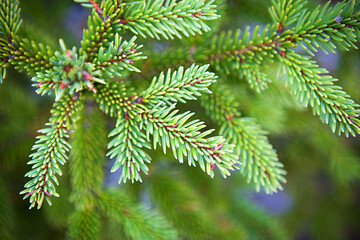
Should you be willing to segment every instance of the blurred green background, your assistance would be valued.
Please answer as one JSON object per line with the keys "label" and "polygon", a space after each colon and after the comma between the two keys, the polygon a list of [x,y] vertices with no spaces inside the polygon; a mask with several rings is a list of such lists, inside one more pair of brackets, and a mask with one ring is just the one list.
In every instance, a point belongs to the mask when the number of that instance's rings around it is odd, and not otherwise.
{"label": "blurred green background", "polygon": [[[155,160],[150,167],[154,170],[149,178],[144,178],[144,183],[124,186],[117,186],[117,174],[107,174],[103,187],[123,188],[139,202],[164,212],[178,204],[183,204],[200,212],[202,217],[193,220],[191,214],[182,216],[192,223],[193,229],[183,226],[194,239],[225,239],[225,235],[251,239],[360,239],[360,142],[358,138],[344,138],[333,134],[328,126],[322,124],[318,118],[312,115],[311,110],[302,108],[282,84],[282,76],[277,74],[277,66],[269,66],[267,71],[272,72],[273,83],[267,91],[260,95],[249,89],[246,81],[229,80],[236,90],[243,115],[257,118],[259,123],[270,132],[269,137],[288,173],[284,191],[270,196],[254,192],[254,187],[246,184],[241,175],[237,173],[225,180],[218,177],[212,180],[197,168],[192,168],[177,163],[169,154],[168,158],[158,151],[151,154]],[[52,207],[45,206],[40,210],[28,210],[28,201],[23,201],[19,194],[26,180],[23,175],[29,170],[27,162],[38,129],[42,128],[50,115],[49,111],[54,99],[48,96],[39,96],[35,94],[29,77],[9,67],[7,76],[0,89],[0,239],[65,239],[68,217],[73,207],[68,198],[70,192],[68,166],[63,167],[64,175],[61,179],[59,190],[61,197],[54,200]],[[86,26],[87,16],[90,11],[69,0],[20,0],[23,19],[22,31],[31,38],[46,42],[58,49],[58,39],[63,38],[68,46],[79,46],[82,30]],[[221,16],[219,30],[243,28],[248,25],[265,24],[271,21],[267,10],[272,1],[265,0],[231,0],[220,2]],[[316,56],[319,64],[330,70],[331,74],[340,79],[338,83],[349,93],[356,102],[360,103],[360,59],[358,50],[327,55],[319,52]],[[172,194],[157,197],[163,204],[160,208],[154,200],[149,200],[149,191],[162,192],[158,189],[149,189],[147,181],[168,190],[178,191],[178,198]],[[222,235],[212,236],[190,232],[214,231],[210,228],[219,228]],[[112,237],[109,230],[104,230],[103,239],[122,239],[121,235]],[[200,114],[204,112],[194,102],[183,107],[194,109]],[[152,40],[144,46],[144,50],[150,50],[159,44]],[[245,235],[231,235],[231,231],[243,231]],[[173,41],[165,44],[175,45],[178,41]],[[205,115],[199,115],[201,119],[206,119]],[[310,7],[316,1],[311,1]],[[210,122],[211,127],[217,127]]]}

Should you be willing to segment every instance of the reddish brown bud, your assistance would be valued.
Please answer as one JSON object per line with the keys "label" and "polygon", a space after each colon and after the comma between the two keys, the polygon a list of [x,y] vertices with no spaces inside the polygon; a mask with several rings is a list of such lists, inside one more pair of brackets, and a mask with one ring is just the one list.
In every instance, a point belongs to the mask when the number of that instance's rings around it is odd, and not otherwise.
{"label": "reddish brown bud", "polygon": [[59,86],[61,90],[65,88],[71,84],[68,83],[60,83],[60,86]]}
{"label": "reddish brown bud", "polygon": [[264,173],[270,180],[270,175],[267,171],[266,169],[264,172]]}
{"label": "reddish brown bud", "polygon": [[66,53],[67,57],[71,59],[73,59],[72,51],[71,50],[67,50]]}
{"label": "reddish brown bud", "polygon": [[99,5],[93,0],[89,0],[90,2],[98,13],[101,15],[102,13],[102,11]]}
{"label": "reddish brown bud", "polygon": [[43,82],[41,82],[37,84],[37,87],[40,87],[46,83]]}
{"label": "reddish brown bud", "polygon": [[192,15],[193,17],[197,16],[201,16],[202,14],[202,12],[197,12],[199,13],[193,13]]}
{"label": "reddish brown bud", "polygon": [[212,147],[212,150],[215,151],[219,150],[223,147],[223,143],[220,144],[214,147]]}
{"label": "reddish brown bud", "polygon": [[286,52],[285,51],[281,51],[279,52],[282,57],[286,57]]}
{"label": "reddish brown bud", "polygon": [[130,101],[132,99],[137,96],[135,95],[131,95],[129,98]]}
{"label": "reddish brown bud", "polygon": [[234,115],[233,114],[229,114],[226,118],[228,121],[232,121],[234,119]]}
{"label": "reddish brown bud", "polygon": [[82,76],[84,80],[91,81],[93,78],[93,76],[86,71],[84,69],[82,72]]}
{"label": "reddish brown bud", "polygon": [[277,32],[278,36],[280,34],[284,31],[284,27],[280,21],[279,26]]}
{"label": "reddish brown bud", "polygon": [[130,117],[127,111],[123,114],[125,115],[125,119],[126,121],[129,120]]}
{"label": "reddish brown bud", "polygon": [[210,170],[213,170],[215,166],[215,163],[211,163],[210,168]]}
{"label": "reddish brown bud", "polygon": [[73,68],[73,66],[69,65],[65,65],[63,68],[63,70],[67,72],[68,74]]}

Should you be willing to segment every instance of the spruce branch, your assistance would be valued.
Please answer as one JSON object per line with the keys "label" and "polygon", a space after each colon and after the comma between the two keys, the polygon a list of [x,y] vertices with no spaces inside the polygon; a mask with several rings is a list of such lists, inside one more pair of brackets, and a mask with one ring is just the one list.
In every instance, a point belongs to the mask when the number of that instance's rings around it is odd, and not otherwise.
{"label": "spruce branch", "polygon": [[128,90],[124,82],[110,82],[106,85],[101,85],[97,86],[96,100],[99,105],[100,110],[101,110],[106,114],[110,115],[111,117],[115,117],[119,118],[125,112],[127,106],[131,105],[131,100],[128,96]]}
{"label": "spruce branch", "polygon": [[105,191],[99,197],[99,209],[103,212],[112,220],[117,224],[124,225],[124,230],[127,237],[133,239],[178,239],[177,232],[165,218],[155,211],[152,211],[144,206],[133,204],[125,194],[119,191]]}
{"label": "spruce branch", "polygon": [[244,63],[240,65],[241,70],[240,73],[240,77],[245,78],[248,82],[251,88],[255,90],[255,91],[259,93],[267,89],[268,88],[268,84],[271,83],[271,79],[261,70],[261,66],[251,62],[249,63]]}
{"label": "spruce branch", "polygon": [[[128,97],[121,96],[120,90],[102,92],[97,99],[104,111],[108,113],[118,112],[119,119],[116,128],[108,135],[115,138],[109,143],[110,150],[108,154],[112,158],[116,156],[117,160],[113,167],[112,171],[117,170],[120,166],[124,166],[120,180],[126,181],[128,179],[142,181],[138,172],[141,168],[146,174],[148,170],[144,162],[150,162],[150,157],[140,148],[145,147],[150,148],[141,130],[145,127],[147,141],[152,136],[154,149],[158,143],[162,146],[165,154],[167,148],[171,148],[174,155],[182,164],[186,155],[189,165],[195,166],[198,160],[201,169],[212,177],[214,176],[213,170],[216,165],[224,177],[231,175],[229,170],[234,170],[238,162],[236,156],[232,154],[232,145],[227,144],[221,136],[206,138],[213,130],[202,132],[198,131],[206,126],[198,120],[187,122],[193,113],[188,112],[176,115],[178,110],[173,111],[176,102],[194,98],[202,93],[209,93],[208,86],[217,79],[214,74],[206,71],[208,66],[201,67],[194,65],[185,70],[181,67],[171,75],[170,69],[165,76],[162,72],[158,78],[154,78],[148,89],[143,92],[139,98],[135,95]],[[115,108],[109,108],[110,104],[120,104]],[[124,116],[120,116],[120,112],[124,112]]]}
{"label": "spruce branch", "polygon": [[[87,57],[87,61],[91,62],[98,52],[101,46],[107,47],[114,37],[116,33],[121,31],[120,16],[123,11],[124,4],[120,1],[111,0],[107,0],[101,1],[101,6],[94,0],[89,1],[93,8],[92,13],[88,19],[88,29],[83,31],[83,38],[81,44],[80,54],[86,53]],[[80,0],[79,2],[85,2]]]}
{"label": "spruce branch", "polygon": [[156,105],[159,101],[163,101],[169,105],[172,103],[181,102],[186,102],[186,100],[196,100],[196,97],[202,95],[202,93],[211,93],[208,88],[210,85],[216,81],[216,76],[212,73],[207,71],[209,65],[205,65],[201,67],[194,64],[187,68],[184,72],[184,68],[182,67],[172,73],[170,69],[167,71],[166,76],[162,71],[158,78],[154,77],[150,85],[146,91],[142,93],[142,102],[151,104]]}
{"label": "spruce branch", "polygon": [[79,120],[74,125],[75,130],[71,137],[70,165],[70,169],[72,190],[70,198],[77,209],[88,209],[95,208],[96,202],[94,194],[101,191],[103,185],[105,160],[106,148],[104,144],[107,140],[106,123],[100,111],[96,107],[96,103],[88,97],[84,101],[85,108],[78,109],[77,115],[79,116]]}
{"label": "spruce branch", "polygon": [[69,229],[67,234],[67,238],[75,240],[82,239],[89,239],[93,240],[100,239],[101,221],[101,215],[93,209],[84,209],[82,210],[78,210],[72,213],[70,217],[69,225]]}
{"label": "spruce branch", "polygon": [[74,46],[71,50],[67,49],[63,41],[60,39],[60,44],[62,52],[55,51],[55,58],[51,58],[51,62],[54,66],[49,70],[38,72],[36,76],[32,78],[33,86],[37,88],[36,93],[43,95],[47,93],[55,93],[56,100],[60,99],[64,94],[68,93],[71,95],[80,91],[87,86],[92,91],[96,91],[93,85],[94,82],[105,84],[105,82],[99,77],[102,77],[102,72],[96,69],[95,65],[85,61],[85,55],[79,56],[78,57],[77,50]]}
{"label": "spruce branch", "polygon": [[80,118],[76,123],[74,127],[76,130],[72,136],[72,144],[70,167],[72,190],[70,198],[75,205],[76,211],[70,216],[69,229],[67,234],[70,239],[100,239],[100,233],[102,220],[98,210],[98,206],[97,193],[101,192],[104,177],[103,166],[105,163],[105,148],[103,144],[106,140],[105,126],[105,122],[100,113],[95,107],[95,104],[86,98],[85,103],[86,108],[79,109],[78,114]]}
{"label": "spruce branch", "polygon": [[[310,59],[297,54],[294,58],[294,52],[290,49],[302,44],[311,53],[319,48],[325,51],[328,50],[333,51],[337,46],[347,49],[350,47],[356,47],[354,44],[359,33],[359,26],[360,14],[358,10],[360,7],[359,1],[344,1],[332,7],[327,4],[320,9],[319,7],[311,11],[304,9],[299,17],[297,17],[297,22],[289,21],[292,23],[289,28],[285,29],[281,22],[274,25],[267,25],[261,32],[259,27],[255,27],[251,33],[248,27],[241,36],[241,31],[223,33],[215,37],[209,45],[209,51],[206,60],[210,60],[217,70],[224,69],[228,74],[232,70],[240,71],[240,75],[247,76],[251,80],[251,75],[247,74],[246,67],[240,67],[246,64],[254,66],[261,66],[265,60],[270,61],[287,59],[285,66],[292,65],[307,65]],[[333,130],[338,129],[339,134],[344,131],[345,135],[359,133],[358,123],[357,105],[342,91],[340,87],[334,85],[332,90],[337,89],[333,95],[332,99],[339,98],[342,105],[340,110],[329,109],[319,102],[323,94],[318,94],[317,88],[312,94],[313,89],[300,84],[294,84],[293,87],[297,87],[293,92],[297,93],[304,97],[305,103],[310,99],[317,99],[314,95],[318,95],[317,105],[322,106],[322,109],[315,109],[314,113],[320,116],[323,122],[330,123]],[[320,75],[328,73],[323,69],[318,72],[315,69],[319,67],[312,61],[309,70],[310,74],[304,77],[309,80],[303,80],[302,74],[292,74],[299,82],[306,81],[313,83],[312,74]],[[302,8],[303,4],[301,1],[291,7]],[[320,77],[324,79],[326,85],[328,81],[333,85],[334,80],[326,80],[324,75]],[[286,7],[290,7],[282,0],[280,6]],[[342,111],[348,108],[347,112]],[[280,14],[284,14],[283,9]]]}
{"label": "spruce branch", "polygon": [[[0,82],[5,76],[5,68],[10,65],[33,76],[32,80],[39,94],[55,93],[56,99],[50,120],[33,148],[32,160],[33,168],[26,176],[33,178],[25,185],[24,198],[30,198],[31,208],[38,204],[39,209],[45,199],[50,203],[50,195],[58,196],[55,189],[57,182],[56,174],[61,175],[59,164],[64,164],[67,159],[66,153],[70,147],[65,140],[70,130],[74,128],[87,132],[80,126],[73,126],[79,117],[82,104],[77,95],[89,89],[93,92],[101,110],[118,120],[116,126],[109,134],[111,138],[107,155],[117,159],[111,171],[122,170],[119,182],[141,181],[141,171],[147,175],[150,157],[143,149],[160,145],[165,153],[167,148],[171,149],[175,157],[182,163],[186,157],[189,165],[199,164],[202,170],[213,178],[215,165],[224,177],[230,175],[230,171],[239,168],[249,181],[255,183],[258,190],[263,187],[269,194],[282,188],[285,172],[266,136],[266,132],[260,129],[253,119],[240,117],[236,104],[218,94],[204,98],[206,112],[222,126],[220,132],[224,136],[210,136],[213,130],[205,130],[205,124],[199,120],[190,120],[192,112],[179,113],[175,108],[177,103],[195,99],[203,93],[211,93],[209,87],[218,78],[208,70],[209,65],[201,66],[193,65],[186,69],[182,67],[173,72],[169,70],[154,78],[148,88],[140,94],[131,94],[123,82],[113,80],[124,72],[140,72],[133,64],[143,58],[134,37],[127,42],[119,35],[122,30],[129,30],[134,34],[144,37],[171,39],[198,34],[210,30],[206,22],[217,18],[214,1],[176,0],[154,0],[135,2],[123,2],[119,0],[75,0],[83,5],[92,8],[92,13],[88,20],[88,28],[84,30],[80,50],[67,48],[60,40],[61,51],[54,51],[49,47],[16,35],[20,22],[18,0],[4,0],[0,5]],[[288,83],[301,101],[306,105],[310,104],[323,122],[329,123],[333,130],[346,135],[360,133],[359,106],[339,87],[334,85],[335,79],[308,57],[297,54],[292,49],[297,46],[302,46],[312,54],[318,49],[334,51],[336,47],[347,49],[354,47],[360,32],[360,0],[344,1],[333,6],[329,3],[312,10],[305,9],[305,0],[272,0],[274,5],[270,10],[274,23],[261,27],[247,28],[243,31],[227,31],[215,36],[202,47],[191,46],[187,54],[181,53],[169,60],[188,65],[192,62],[209,63],[219,72],[236,73],[239,77],[247,79],[251,87],[259,92],[267,88],[270,79],[262,69],[263,63],[278,61],[282,63],[289,77]],[[79,194],[72,197],[83,200],[80,195],[89,196],[92,188],[99,188],[100,179],[96,178],[96,187],[87,182],[87,174],[73,171],[73,185],[80,184],[84,189],[75,188]],[[85,164],[77,159],[86,158],[86,154],[74,151],[74,170]],[[77,139],[72,144],[80,145],[89,139]],[[80,224],[87,213],[81,212],[78,219]],[[99,171],[99,166],[94,164],[94,172]],[[241,156],[240,162],[236,154]]]}
{"label": "spruce branch", "polygon": [[240,171],[247,179],[248,183],[253,182],[256,186],[257,191],[260,191],[260,187],[264,189],[266,193],[273,193],[283,189],[281,184],[286,182],[284,176],[286,172],[283,168],[283,164],[279,161],[276,153],[266,136],[267,132],[261,129],[259,125],[255,123],[254,119],[248,118],[237,118],[230,121],[228,121],[223,124],[220,129],[220,134],[225,137],[228,141],[236,146],[235,150],[240,156],[242,164],[240,167]]}
{"label": "spruce branch", "polygon": [[[211,207],[206,206],[202,200],[200,194],[196,194],[195,186],[195,182],[189,182],[182,176],[173,171],[167,171],[160,173],[152,174],[149,179],[151,183],[152,200],[157,203],[160,210],[164,213],[171,224],[178,229],[179,233],[182,238],[193,239],[205,239],[210,237],[216,239],[225,239],[219,228],[218,218],[211,217]],[[228,224],[232,222],[226,221]]]}
{"label": "spruce branch", "polygon": [[126,70],[131,71],[140,72],[140,70],[133,66],[134,61],[146,58],[145,56],[138,56],[143,53],[137,51],[143,46],[141,45],[139,46],[134,43],[137,37],[133,37],[130,41],[122,41],[122,39],[116,32],[114,39],[106,50],[102,47],[100,47],[97,57],[92,61],[96,65],[96,69],[102,70],[104,74],[103,74],[105,78],[112,78],[114,74],[120,75],[121,70]]}
{"label": "spruce branch", "polygon": [[14,38],[14,47],[7,49],[7,58],[9,63],[13,65],[17,69],[20,71],[26,71],[30,75],[34,75],[39,72],[51,69],[54,65],[50,59],[54,57],[54,52],[49,46],[26,39],[22,39]]}
{"label": "spruce branch", "polygon": [[274,22],[279,24],[279,28],[280,28],[284,29],[293,24],[297,21],[299,16],[300,16],[305,4],[307,3],[307,0],[271,0],[272,4],[272,5],[269,10],[271,16]]}
{"label": "spruce branch", "polygon": [[214,36],[205,51],[206,52],[205,57],[199,58],[199,60],[210,62],[218,71],[221,70],[229,74],[233,70],[239,70],[241,65],[241,64],[249,62],[254,64],[261,65],[265,59],[270,61],[277,55],[277,51],[275,49],[279,44],[279,36],[276,35],[276,27],[273,25],[266,25],[265,27],[255,26],[252,30],[249,26],[242,32],[239,28],[234,32],[232,31],[224,32]]}
{"label": "spruce branch", "polygon": [[112,149],[106,154],[112,158],[116,156],[116,160],[110,172],[114,172],[123,166],[120,177],[119,182],[125,182],[129,179],[133,182],[135,181],[133,180],[143,182],[140,173],[139,175],[140,170],[147,174],[148,174],[148,168],[145,163],[150,163],[151,158],[146,152],[141,149],[144,147],[150,149],[150,145],[146,139],[145,135],[138,126],[123,118],[119,118],[116,128],[109,134],[109,137],[115,137],[108,143],[108,148]]}
{"label": "spruce branch", "polygon": [[125,29],[130,29],[133,33],[138,34],[145,38],[148,36],[152,38],[160,39],[160,36],[166,39],[172,39],[175,37],[182,38],[182,34],[187,37],[191,35],[200,34],[204,31],[209,31],[210,29],[206,23],[206,21],[218,18],[216,12],[215,5],[212,5],[213,1],[196,0],[182,0],[178,2],[175,0],[166,1],[162,0],[152,0],[148,1],[143,1],[128,6],[120,19],[120,22]]}
{"label": "spruce branch", "polygon": [[[200,61],[209,61],[215,66],[217,70],[224,69],[229,73],[232,68],[236,70],[240,68],[241,64],[246,63],[261,65],[265,59],[272,62],[275,56],[281,56],[285,55],[287,50],[300,45],[306,49],[311,53],[319,48],[325,51],[327,50],[334,51],[336,46],[347,49],[350,47],[356,47],[354,44],[359,33],[359,25],[360,14],[358,10],[360,6],[359,1],[344,1],[337,4],[333,7],[330,7],[329,3],[324,6],[319,7],[311,11],[304,9],[298,18],[296,13],[291,19],[296,19],[296,22],[290,21],[292,24],[286,29],[283,22],[279,22],[274,25],[267,25],[261,29],[259,25],[252,29],[246,28],[242,33],[238,29],[234,34],[230,31],[221,33],[220,35],[214,37],[210,43],[205,57],[199,57]],[[292,5],[287,1],[279,1],[285,8],[290,7],[296,9],[301,9],[303,5],[303,1],[297,1]],[[285,10],[281,10],[282,17],[285,17]]]}
{"label": "spruce branch", "polygon": [[66,152],[70,150],[70,145],[65,141],[73,127],[74,121],[75,123],[78,119],[77,113],[82,107],[81,101],[68,95],[63,97],[60,101],[54,103],[51,113],[52,115],[47,124],[48,127],[38,131],[43,134],[37,137],[38,139],[32,149],[37,151],[29,155],[32,159],[27,163],[33,165],[32,170],[25,175],[25,176],[33,179],[25,184],[25,189],[19,194],[25,194],[24,199],[30,198],[30,208],[34,207],[37,203],[38,210],[42,205],[45,198],[50,206],[51,204],[50,196],[59,196],[54,186],[59,184],[56,175],[62,175],[59,164],[64,165],[67,159]]}
{"label": "spruce branch", "polygon": [[347,137],[350,134],[354,136],[360,133],[359,105],[354,102],[347,93],[343,91],[341,87],[334,85],[335,79],[329,75],[327,70],[318,66],[315,62],[308,57],[302,56],[292,51],[288,51],[287,55],[283,58],[285,70],[289,77],[287,84],[291,86],[292,90],[299,100],[305,104],[306,106],[310,104],[313,109],[314,114],[319,116],[322,122],[329,124],[333,131],[337,131],[339,135],[344,132]]}
{"label": "spruce branch", "polygon": [[217,166],[224,179],[231,174],[229,172],[237,168],[238,158],[232,153],[234,146],[227,143],[223,137],[220,136],[204,138],[213,132],[213,130],[208,130],[204,132],[199,131],[205,127],[202,121],[196,120],[188,122],[188,119],[194,114],[190,112],[176,115],[177,111],[172,111],[174,106],[161,108],[155,107],[147,113],[143,113],[143,122],[148,140],[150,135],[152,135],[154,149],[158,143],[162,147],[165,154],[166,152],[166,148],[171,148],[174,156],[182,164],[184,160],[183,156],[187,156],[189,166],[196,166],[197,161],[202,170],[212,177],[214,177],[214,167]]}
{"label": "spruce branch", "polygon": [[13,45],[12,40],[14,36],[18,30],[21,23],[19,1],[17,0],[3,0],[0,5],[0,38],[3,39],[7,40],[7,42],[11,45]]}
{"label": "spruce branch", "polygon": [[0,82],[1,84],[6,74],[6,69],[9,65],[8,62],[12,55],[7,54],[14,49],[14,44],[13,39],[21,23],[20,14],[19,1],[5,0],[0,3]]}
{"label": "spruce branch", "polygon": [[284,176],[286,172],[283,168],[283,164],[279,162],[278,157],[267,137],[267,132],[261,129],[259,125],[255,123],[254,119],[241,117],[231,93],[225,89],[221,89],[212,88],[213,94],[202,97],[201,103],[205,108],[208,115],[212,118],[217,121],[220,126],[220,135],[227,139],[230,143],[235,145],[234,152],[239,158],[242,165],[239,166],[241,172],[247,179],[247,181],[255,184],[258,192],[260,188],[264,189],[266,193],[272,193],[283,189],[281,184],[286,182]]}
{"label": "spruce branch", "polygon": [[239,105],[234,96],[234,94],[226,85],[222,84],[223,85],[215,85],[210,88],[212,94],[207,95],[203,95],[200,100],[200,104],[204,107],[207,115],[220,124],[226,121],[231,121],[236,117],[240,117],[240,113],[238,109]]}
{"label": "spruce branch", "polygon": [[105,80],[111,79],[115,75],[120,76],[122,70],[135,71],[140,71],[132,65],[134,61],[144,58],[145,57],[139,56],[142,53],[136,51],[142,46],[138,46],[134,43],[135,37],[128,42],[121,39],[116,33],[115,38],[106,51],[101,47],[97,56],[92,63],[86,61],[86,55],[79,55],[75,46],[71,50],[67,49],[63,41],[60,39],[61,52],[56,51],[50,61],[53,65],[51,69],[37,72],[36,76],[32,78],[33,86],[37,88],[36,92],[41,95],[55,93],[56,100],[60,99],[65,93],[73,94],[81,91],[86,87],[96,93],[96,90],[93,84],[98,83],[105,84]]}
{"label": "spruce branch", "polygon": [[[358,47],[354,44],[360,34],[360,23],[359,25],[360,15],[359,11],[360,5],[360,1],[345,1],[338,3],[334,6],[330,6],[330,2],[324,5],[320,5],[315,9],[310,11],[306,10],[303,10],[297,22],[295,27],[291,28],[290,31],[285,31],[280,35],[284,36],[291,35],[288,39],[292,42],[299,44],[301,46],[311,54],[319,49],[325,52],[330,51],[335,52],[336,47],[337,47],[347,50],[352,47],[356,48]],[[291,48],[291,43],[285,43],[290,45],[286,48]]]}

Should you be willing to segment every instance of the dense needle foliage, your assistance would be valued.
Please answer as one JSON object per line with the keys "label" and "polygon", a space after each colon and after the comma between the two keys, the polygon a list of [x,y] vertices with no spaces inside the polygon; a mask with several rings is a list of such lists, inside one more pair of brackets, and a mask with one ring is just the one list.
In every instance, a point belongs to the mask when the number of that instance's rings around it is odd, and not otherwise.
{"label": "dense needle foliage", "polygon": [[[317,188],[302,188],[297,181],[311,182],[315,176],[326,175],[324,185],[336,187],[345,199],[343,204],[351,206],[350,182],[358,181],[360,164],[355,152],[346,145],[351,142],[342,138],[360,134],[360,108],[350,95],[357,97],[358,84],[336,79],[318,60],[317,55],[345,50],[356,53],[356,43],[360,35],[360,1],[356,0],[316,4],[302,0],[272,0],[265,4],[261,1],[251,3],[204,0],[153,0],[137,1],[105,0],[75,0],[76,4],[90,10],[81,41],[70,47],[72,39],[65,37],[56,43],[48,32],[39,30],[26,18],[22,21],[21,0],[0,0],[0,79],[2,83],[0,93],[4,125],[14,117],[25,115],[42,116],[38,100],[13,83],[14,69],[30,76],[32,89],[47,102],[53,102],[48,121],[38,134],[31,150],[24,188],[20,194],[30,201],[30,208],[41,208],[44,202],[54,206],[45,208],[48,218],[60,232],[67,225],[66,237],[72,239],[233,239],[262,238],[285,239],[294,237],[302,231],[308,231],[315,237],[323,236],[312,229],[295,229],[292,216],[298,214],[297,204],[287,216],[290,221],[281,224],[261,210],[256,209],[246,195],[251,189],[268,194],[275,194],[287,188],[287,171],[289,171],[289,187],[292,198],[301,201],[306,194],[319,195]],[[17,145],[8,140],[17,132],[22,132],[32,124],[18,119],[7,127],[2,127],[1,148],[5,169],[17,169],[10,159],[25,159],[32,141]],[[0,179],[1,205],[0,233],[10,239],[19,235],[16,231],[15,214],[7,193],[7,178]],[[237,16],[245,7],[263,24],[244,27],[250,23]],[[354,228],[341,226],[327,234],[334,238]],[[316,216],[299,215],[302,220],[321,218],[321,214],[338,214],[325,209]],[[107,188],[112,184],[110,171],[117,173],[117,189]],[[314,228],[332,225],[330,221],[323,223],[314,220]],[[280,158],[268,137],[268,131],[273,134],[274,145],[278,147]],[[305,112],[309,107],[322,123]],[[270,7],[268,17],[260,14],[266,7]],[[191,168],[177,164],[176,161],[195,167]],[[8,110],[21,108],[18,114]],[[35,123],[38,128],[42,120],[36,119]],[[24,1],[25,10],[32,8]],[[351,94],[346,93],[340,85],[344,86]],[[348,71],[344,78],[352,78]],[[325,158],[330,161],[314,161]],[[111,166],[103,170],[110,161]]]}

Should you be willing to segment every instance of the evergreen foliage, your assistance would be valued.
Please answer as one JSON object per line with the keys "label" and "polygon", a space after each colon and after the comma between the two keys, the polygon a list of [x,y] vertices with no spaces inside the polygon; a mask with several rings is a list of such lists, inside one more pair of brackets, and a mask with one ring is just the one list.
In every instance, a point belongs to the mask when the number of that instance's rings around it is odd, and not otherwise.
{"label": "evergreen foliage", "polygon": [[[217,174],[226,178],[237,171],[259,191],[264,190],[268,195],[284,189],[286,171],[259,120],[246,114],[246,107],[239,104],[240,93],[227,85],[244,79],[255,93],[264,95],[279,82],[287,87],[305,107],[310,107],[323,123],[339,134],[357,136],[360,132],[360,107],[340,86],[334,84],[337,80],[313,59],[317,51],[332,52],[357,48],[356,42],[360,34],[360,0],[343,1],[336,4],[327,3],[308,10],[306,0],[271,0],[270,15],[272,22],[266,25],[219,32],[215,23],[219,18],[216,4],[222,5],[224,1],[206,0],[160,0],[138,1],[104,0],[74,0],[92,10],[83,33],[80,47],[67,48],[64,40],[59,39],[59,47],[29,38],[21,27],[20,4],[18,0],[1,0],[0,8],[0,82],[4,81],[7,68],[11,66],[30,75],[36,94],[53,96],[55,100],[50,112],[51,116],[45,128],[40,130],[30,156],[31,170],[24,176],[30,178],[21,192],[30,202],[30,208],[41,208],[45,199],[51,206],[53,197],[60,197],[57,189],[62,173],[70,151],[70,164],[69,168],[72,210],[67,237],[71,239],[100,239],[105,227],[102,218],[120,227],[115,230],[130,239],[204,239],[211,235],[215,239],[233,239],[257,237],[286,238],[286,233],[273,234],[268,218],[259,220],[262,213],[249,211],[251,203],[234,204],[238,210],[255,222],[238,223],[235,216],[223,216],[229,223],[241,225],[240,229],[212,228],[220,223],[204,210],[206,206],[190,183],[175,180],[179,175],[163,175],[155,172],[159,157],[155,151],[158,145],[166,156],[168,150],[181,163],[187,162],[189,166],[197,166],[212,178]],[[114,160],[110,172],[119,172],[119,182],[126,190],[114,191],[106,188],[103,181],[108,174],[103,171],[106,157]],[[128,181],[144,191],[151,191],[152,202],[160,203],[152,208],[134,202]],[[139,50],[154,42],[145,38],[172,40],[184,48],[180,49],[169,48],[160,52],[145,50],[146,56]],[[198,99],[211,121],[206,123],[200,120],[201,112],[182,110]],[[13,225],[11,220],[0,229],[6,238],[11,238]],[[115,127],[108,131],[104,116],[98,109],[116,121]],[[266,65],[277,66],[281,81],[276,80]],[[257,224],[266,229],[266,236],[256,233]],[[224,202],[234,202],[229,195],[218,197]],[[349,166],[358,165],[349,152]],[[285,102],[286,97],[283,90],[278,99]],[[212,123],[217,125],[218,133],[213,135]],[[357,178],[358,174],[351,172],[349,179]],[[163,168],[172,167],[170,159]],[[5,191],[0,181],[0,192]],[[339,160],[334,152],[334,162]],[[330,142],[338,141],[329,136]],[[143,182],[140,188],[136,181]],[[5,210],[6,202],[0,206]],[[297,50],[300,45],[305,51]]]}

